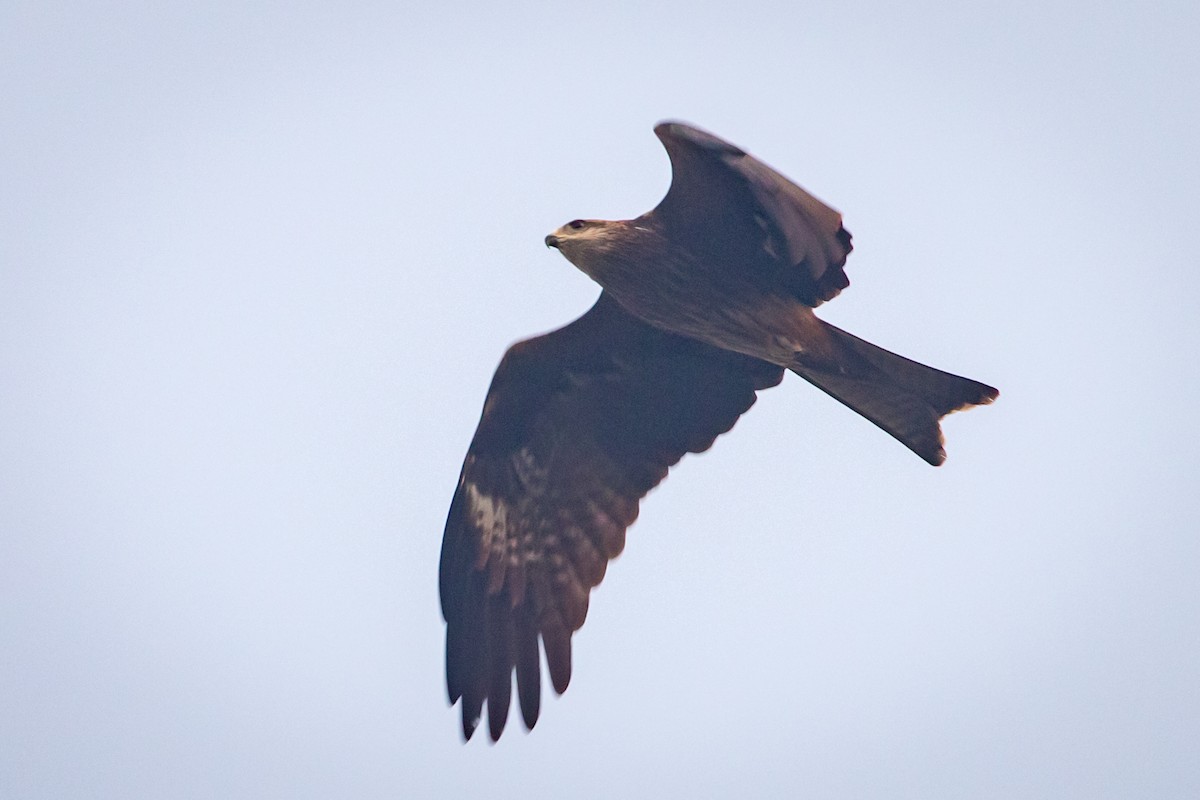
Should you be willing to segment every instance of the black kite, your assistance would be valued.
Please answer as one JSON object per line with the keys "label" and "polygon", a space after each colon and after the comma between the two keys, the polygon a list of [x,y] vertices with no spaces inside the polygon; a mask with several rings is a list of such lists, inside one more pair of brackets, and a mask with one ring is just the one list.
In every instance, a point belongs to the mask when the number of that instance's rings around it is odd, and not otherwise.
{"label": "black kite", "polygon": [[462,701],[462,731],[469,739],[487,702],[491,737],[498,740],[507,721],[514,669],[524,725],[534,727],[540,707],[539,635],[555,692],[564,692],[571,676],[571,635],[585,622],[590,590],[601,582],[609,561],[620,553],[641,499],[685,453],[705,451],[753,404],[758,390],[775,386],[789,369],[868,419],[934,466],[945,460],[938,419],[953,411],[993,401],[998,390],[897,356],[817,319],[811,310],[849,285],[842,267],[852,247],[840,214],[748,154],[715,136],[680,123],[662,123],[655,128],[671,159],[673,178],[668,194],[654,210],[630,221],[574,220],[545,239],[604,289],[593,308],[565,328],[512,345],[497,368],[451,504],[440,560],[440,597],[447,628],[446,670],[450,702]]}

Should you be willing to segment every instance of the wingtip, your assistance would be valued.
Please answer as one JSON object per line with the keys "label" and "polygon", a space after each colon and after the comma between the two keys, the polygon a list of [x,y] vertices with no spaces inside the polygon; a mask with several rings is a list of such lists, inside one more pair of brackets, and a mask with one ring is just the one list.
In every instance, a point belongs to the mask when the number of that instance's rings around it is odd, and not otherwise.
{"label": "wingtip", "polygon": [[502,735],[505,727],[507,714],[494,720],[489,710],[489,732],[492,743],[498,742]]}
{"label": "wingtip", "polygon": [[470,741],[475,731],[478,727],[481,721],[481,715],[470,715],[464,710],[462,717],[462,731],[464,743]]}
{"label": "wingtip", "polygon": [[[488,709],[488,730],[491,743],[499,742],[506,727],[508,713],[493,713],[493,709],[489,700]],[[464,709],[462,716],[462,734],[464,744],[470,741],[482,723],[483,717],[483,711],[473,715]],[[538,721],[539,711],[535,704],[527,708],[522,706],[523,721],[527,730],[532,730]]]}
{"label": "wingtip", "polygon": [[526,729],[532,731],[536,725],[539,717],[540,711],[540,706],[536,704],[528,707],[522,704],[521,708],[522,718]]}

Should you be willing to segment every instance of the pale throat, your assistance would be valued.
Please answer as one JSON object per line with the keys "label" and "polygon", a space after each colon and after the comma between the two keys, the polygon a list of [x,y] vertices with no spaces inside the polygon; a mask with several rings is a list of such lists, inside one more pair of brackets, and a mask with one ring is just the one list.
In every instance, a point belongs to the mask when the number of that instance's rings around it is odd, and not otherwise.
{"label": "pale throat", "polygon": [[657,263],[666,257],[667,243],[655,230],[629,222],[615,222],[603,229],[578,238],[569,249],[564,249],[564,254],[572,264],[605,288],[620,294],[620,288],[625,281],[632,279],[640,283],[653,282],[652,274]]}

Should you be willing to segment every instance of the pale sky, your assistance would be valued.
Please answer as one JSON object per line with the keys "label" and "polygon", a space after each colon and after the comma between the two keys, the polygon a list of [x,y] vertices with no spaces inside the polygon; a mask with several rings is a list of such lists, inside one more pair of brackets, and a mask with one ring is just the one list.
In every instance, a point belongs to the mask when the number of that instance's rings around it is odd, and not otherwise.
{"label": "pale sky", "polygon": [[[1200,377],[1200,224],[1200,11],[1194,2],[515,4],[181,4],[10,2],[0,7],[0,798],[780,797],[785,798],[1188,798],[1200,796]],[[575,319],[599,290],[541,240],[573,217],[632,218],[659,202],[671,173],[651,127],[665,117],[692,121],[747,149],[841,211],[854,238],[849,290],[820,310],[823,318],[898,353],[999,386],[999,402],[946,420],[948,463],[937,470],[795,376],[769,392],[709,454],[688,457],[645,502],[576,639],[573,683],[526,735],[515,713],[500,744],[460,741],[457,710],[446,705],[436,575],[444,515],[494,367],[509,343]]]}

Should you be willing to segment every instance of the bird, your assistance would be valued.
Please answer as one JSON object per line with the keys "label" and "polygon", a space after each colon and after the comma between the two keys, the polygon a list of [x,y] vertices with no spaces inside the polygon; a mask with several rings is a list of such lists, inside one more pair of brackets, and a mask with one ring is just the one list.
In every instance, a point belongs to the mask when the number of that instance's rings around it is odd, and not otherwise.
{"label": "bird", "polygon": [[480,723],[486,703],[490,738],[499,740],[509,715],[514,680],[524,726],[531,731],[540,716],[542,652],[555,693],[566,691],[572,672],[571,636],[584,624],[591,593],[624,547],[627,528],[637,519],[640,501],[686,453],[703,453],[754,404],[757,392],[775,386],[791,371],[858,413],[935,467],[946,459],[939,420],[950,412],[994,401],[997,389],[896,355],[818,319],[813,310],[848,286],[844,265],[853,245],[841,214],[759,160],[719,137],[683,122],[666,121],[653,128],[671,160],[672,178],[667,194],[654,209],[629,221],[573,219],[544,239],[602,289],[590,311],[558,330],[517,342],[506,351],[493,377],[449,509],[439,562],[439,595],[446,628],[446,684],[450,704],[461,703],[462,736],[468,741]]}

